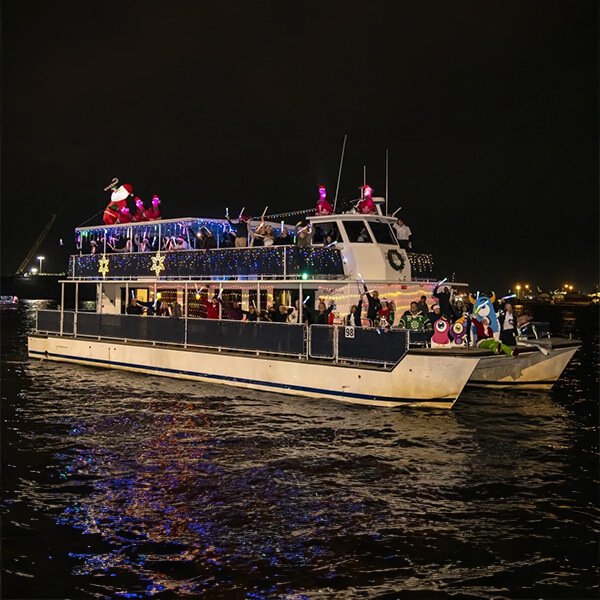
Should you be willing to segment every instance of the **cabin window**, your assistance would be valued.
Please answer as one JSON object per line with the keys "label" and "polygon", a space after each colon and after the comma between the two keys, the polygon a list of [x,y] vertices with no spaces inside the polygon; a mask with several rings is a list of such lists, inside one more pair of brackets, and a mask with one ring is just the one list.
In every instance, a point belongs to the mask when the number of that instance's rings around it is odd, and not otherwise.
{"label": "cabin window", "polygon": [[337,224],[334,222],[327,222],[323,223],[319,223],[314,225],[313,245],[322,244],[327,245],[332,243],[341,241],[341,238]]}
{"label": "cabin window", "polygon": [[344,221],[343,223],[350,243],[372,243],[372,240],[368,231],[366,225],[364,221]]}
{"label": "cabin window", "polygon": [[381,244],[392,245],[397,246],[397,242],[394,236],[388,223],[372,221],[368,222],[377,243]]}

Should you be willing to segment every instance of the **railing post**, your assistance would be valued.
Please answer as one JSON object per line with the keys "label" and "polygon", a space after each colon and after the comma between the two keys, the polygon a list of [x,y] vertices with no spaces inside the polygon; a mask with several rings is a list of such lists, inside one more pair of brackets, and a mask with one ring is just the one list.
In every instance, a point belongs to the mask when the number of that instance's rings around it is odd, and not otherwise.
{"label": "railing post", "polygon": [[188,285],[186,282],[184,285],[184,322],[184,348],[187,348],[188,328]]}
{"label": "railing post", "polygon": [[302,326],[304,327],[305,333],[305,357],[308,361],[309,356],[310,344],[310,325],[304,324],[303,322]]}
{"label": "railing post", "polygon": [[334,327],[333,341],[334,351],[334,362],[337,363],[339,362],[339,331],[340,327],[336,326],[332,326]]}
{"label": "railing post", "polygon": [[63,334],[64,324],[64,282],[61,282],[61,303],[60,308],[61,312],[60,321],[60,336],[64,335]]}
{"label": "railing post", "polygon": [[75,285],[75,301],[73,321],[73,336],[77,338],[77,331],[78,311],[78,303],[79,299],[78,286],[78,282],[76,282]]}
{"label": "railing post", "polygon": [[283,278],[287,280],[287,246],[283,246]]}

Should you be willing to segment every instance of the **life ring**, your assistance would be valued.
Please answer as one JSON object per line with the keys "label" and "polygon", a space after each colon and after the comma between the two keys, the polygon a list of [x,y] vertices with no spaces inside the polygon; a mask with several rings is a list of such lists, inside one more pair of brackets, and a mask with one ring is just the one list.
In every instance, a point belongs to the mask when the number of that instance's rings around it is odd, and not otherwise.
{"label": "life ring", "polygon": [[398,250],[394,249],[390,249],[387,253],[387,258],[390,265],[393,269],[400,272],[404,269],[405,265],[405,261],[404,257],[400,254]]}

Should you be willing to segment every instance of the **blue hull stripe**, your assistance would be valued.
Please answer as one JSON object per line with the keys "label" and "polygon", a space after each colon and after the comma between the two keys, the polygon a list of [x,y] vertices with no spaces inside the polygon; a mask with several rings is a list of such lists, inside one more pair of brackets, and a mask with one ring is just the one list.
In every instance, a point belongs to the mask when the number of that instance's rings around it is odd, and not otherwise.
{"label": "blue hull stripe", "polygon": [[29,355],[37,355],[41,358],[49,358],[53,357],[94,364],[135,368],[163,373],[178,374],[217,380],[265,386],[280,389],[288,389],[303,392],[308,392],[330,396],[336,396],[342,398],[353,398],[363,400],[378,401],[398,403],[435,402],[452,404],[455,400],[444,398],[418,399],[379,397],[363,394],[333,391],[324,389],[273,382],[254,380],[249,379],[204,373],[161,367],[150,366],[99,359],[93,359],[68,355],[29,350]]}

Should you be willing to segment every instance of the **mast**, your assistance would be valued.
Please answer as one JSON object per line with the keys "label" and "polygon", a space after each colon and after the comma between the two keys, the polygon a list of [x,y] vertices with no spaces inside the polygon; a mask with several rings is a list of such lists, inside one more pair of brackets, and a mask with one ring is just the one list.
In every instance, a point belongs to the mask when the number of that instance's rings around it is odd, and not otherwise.
{"label": "mast", "polygon": [[345,135],[343,145],[341,157],[339,170],[335,197],[333,210],[334,212],[335,213],[338,196],[339,187],[340,183],[342,168],[343,164],[344,154],[347,137],[347,135]]}
{"label": "mast", "polygon": [[390,150],[386,149],[386,181],[385,204],[385,214],[387,217],[388,213],[388,207],[389,185],[389,151]]}

